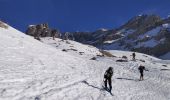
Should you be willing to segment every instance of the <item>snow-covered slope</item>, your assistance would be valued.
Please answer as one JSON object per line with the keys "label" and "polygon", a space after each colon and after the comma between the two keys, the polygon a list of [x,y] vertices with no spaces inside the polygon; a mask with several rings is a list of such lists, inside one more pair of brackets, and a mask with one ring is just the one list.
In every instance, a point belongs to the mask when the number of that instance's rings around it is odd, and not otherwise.
{"label": "snow-covered slope", "polygon": [[[108,51],[117,57],[112,58],[106,57],[99,57],[100,53],[97,48],[88,45],[84,45],[73,41],[63,41],[59,39],[53,40],[50,38],[42,38],[41,42],[34,39],[16,30],[11,27],[7,29],[0,28],[0,94],[0,100],[170,100],[170,75],[169,71],[170,67],[169,63],[153,57],[146,55],[137,53],[137,61],[135,62],[130,60],[131,58],[131,52],[117,51]],[[112,80],[113,90],[112,89],[113,96],[107,92],[102,89],[103,81],[103,75],[105,71],[111,65],[114,69],[114,75]],[[139,64],[145,65],[149,72],[145,72],[145,81],[138,81],[139,75],[137,68]],[[124,55],[125,55],[129,58],[128,62],[115,62],[119,59]],[[96,57],[96,60],[89,60],[93,57]]]}
{"label": "snow-covered slope", "polygon": [[67,50],[64,52],[68,52],[67,53],[72,55],[73,53],[75,57],[77,55],[87,56],[91,57],[92,56],[101,55],[101,54],[98,49],[90,45],[84,45],[80,43],[73,41],[69,40],[65,41],[67,40],[63,40],[56,38],[54,41],[51,37],[47,37],[45,38],[41,38],[41,41],[46,44],[50,45],[58,49],[63,50]]}
{"label": "snow-covered slope", "polygon": [[61,88],[75,83],[75,81],[83,80],[87,77],[82,74],[86,73],[86,62],[82,59],[71,55],[61,51],[59,48],[59,50],[55,49],[52,47],[44,44],[38,41],[37,41],[31,37],[25,35],[25,34],[18,31],[10,27],[8,28],[10,29],[4,29],[0,28],[0,37],[1,35],[0,42],[0,52],[1,50],[0,57],[0,88],[1,94],[0,98],[4,100],[20,99],[24,100],[25,99],[33,99],[37,97],[35,96],[39,96],[43,93],[47,95],[51,93],[50,90],[51,92],[54,88],[54,91],[59,91]]}

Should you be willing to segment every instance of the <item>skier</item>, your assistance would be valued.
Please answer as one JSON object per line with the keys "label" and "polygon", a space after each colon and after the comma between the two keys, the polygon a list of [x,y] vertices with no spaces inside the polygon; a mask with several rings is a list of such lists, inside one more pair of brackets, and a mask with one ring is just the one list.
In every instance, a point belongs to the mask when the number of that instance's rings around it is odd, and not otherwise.
{"label": "skier", "polygon": [[134,51],[132,54],[133,59],[132,57],[132,60],[136,61],[135,60],[136,55]]}
{"label": "skier", "polygon": [[104,79],[105,89],[107,89],[107,81],[109,85],[110,88],[109,91],[110,93],[112,89],[112,83],[111,79],[113,74],[113,68],[111,67],[109,67],[106,71],[104,75]]}
{"label": "skier", "polygon": [[143,76],[143,72],[144,70],[147,71],[149,70],[146,70],[144,66],[140,65],[138,68],[138,69],[140,73],[140,80],[139,78],[140,81],[144,80]]}

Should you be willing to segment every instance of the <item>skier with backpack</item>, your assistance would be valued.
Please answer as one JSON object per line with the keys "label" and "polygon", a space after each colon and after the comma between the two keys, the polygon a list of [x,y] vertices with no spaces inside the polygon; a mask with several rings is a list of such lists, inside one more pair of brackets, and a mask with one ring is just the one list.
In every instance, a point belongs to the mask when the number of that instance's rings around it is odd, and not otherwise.
{"label": "skier with backpack", "polygon": [[143,70],[147,71],[149,70],[146,70],[145,66],[141,65],[138,67],[138,69],[140,73],[140,80],[139,78],[140,81],[144,80],[143,76],[144,76],[143,72],[145,71]]}
{"label": "skier with backpack", "polygon": [[[110,93],[112,89],[112,83],[111,79],[113,75],[113,68],[111,67],[109,67],[106,71],[104,75],[104,81],[105,89],[107,90],[108,89],[109,91]],[[109,89],[107,88],[107,82],[109,85]]]}
{"label": "skier with backpack", "polygon": [[131,59],[135,61],[137,59],[135,58],[136,56],[135,52],[133,52],[132,55],[133,58]]}

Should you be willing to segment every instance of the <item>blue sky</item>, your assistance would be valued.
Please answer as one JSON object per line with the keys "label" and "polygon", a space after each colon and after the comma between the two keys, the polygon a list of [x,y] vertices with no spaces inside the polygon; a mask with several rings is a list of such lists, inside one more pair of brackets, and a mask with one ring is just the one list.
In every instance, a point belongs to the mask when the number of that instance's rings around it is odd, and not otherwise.
{"label": "blue sky", "polygon": [[0,0],[0,19],[8,23],[14,27],[24,32],[26,30],[27,26],[31,24],[35,24],[47,22],[50,26],[50,27],[59,29],[63,32],[70,31],[68,32],[79,31],[94,31],[100,28],[105,28],[112,29],[118,27],[126,22],[131,18],[139,14],[156,14],[161,16],[162,17],[168,17],[166,16],[170,14],[170,1],[168,0]]}

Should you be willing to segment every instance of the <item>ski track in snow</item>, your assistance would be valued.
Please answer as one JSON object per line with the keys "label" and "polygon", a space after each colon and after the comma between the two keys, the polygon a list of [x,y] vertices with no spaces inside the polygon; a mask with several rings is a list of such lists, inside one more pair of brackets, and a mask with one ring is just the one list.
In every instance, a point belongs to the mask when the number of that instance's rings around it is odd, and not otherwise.
{"label": "ski track in snow", "polygon": [[[137,53],[137,58],[140,59],[145,60],[145,62],[141,62],[140,60],[135,61],[131,61],[131,52],[119,51],[108,51],[117,56],[117,58],[101,57],[97,57],[97,60],[89,60],[93,57],[99,54],[98,49],[88,45],[83,45],[79,43],[72,41],[61,41],[60,39],[52,40],[52,38],[42,38],[41,42],[35,40],[31,37],[25,35],[12,28],[8,30],[2,29],[0,27],[0,46],[1,44],[0,51],[0,100],[170,100],[170,70],[161,71],[166,68],[161,65],[167,64],[166,70],[167,69],[170,69],[170,65],[169,61],[163,61],[159,59],[149,56],[143,54]],[[113,84],[112,92],[113,96],[102,88],[103,82],[103,77],[105,70],[111,65],[114,69],[114,74],[112,80],[112,86]],[[138,64],[143,64],[150,71],[146,71],[144,75],[144,81],[139,81]],[[119,58],[125,55],[129,58],[129,62],[116,62]],[[82,56],[79,52],[83,52]],[[68,51],[61,51],[65,49]]]}

